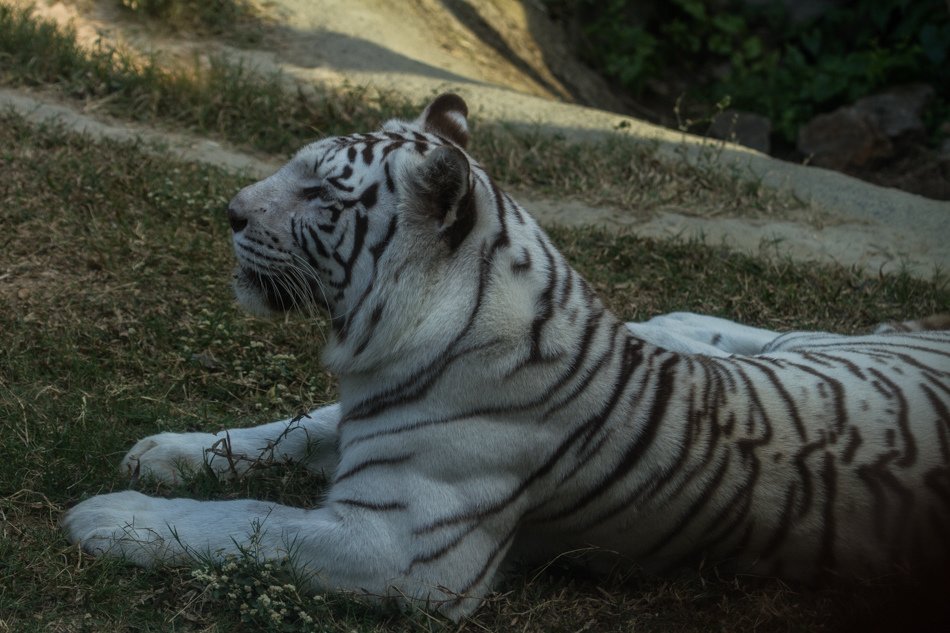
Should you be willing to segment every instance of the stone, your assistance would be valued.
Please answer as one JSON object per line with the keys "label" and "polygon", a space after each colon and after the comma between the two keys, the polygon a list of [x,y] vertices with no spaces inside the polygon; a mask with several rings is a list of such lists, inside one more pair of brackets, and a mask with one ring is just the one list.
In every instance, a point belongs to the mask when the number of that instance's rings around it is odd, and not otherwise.
{"label": "stone", "polygon": [[856,168],[871,167],[876,163],[898,156],[911,145],[924,139],[926,131],[922,116],[925,109],[934,94],[934,88],[925,84],[908,84],[860,99],[853,104],[816,117],[800,128],[796,148],[816,165],[844,171]]}
{"label": "stone", "polygon": [[937,155],[939,161],[947,163],[950,166],[950,138],[945,138],[942,142],[938,150]]}
{"label": "stone", "polygon": [[765,116],[733,109],[727,109],[715,116],[712,121],[707,135],[719,139],[735,142],[769,155],[770,149],[771,121]]}
{"label": "stone", "polygon": [[881,132],[875,119],[867,113],[852,107],[842,107],[830,113],[818,115],[798,130],[797,148],[813,165],[838,170],[868,166],[875,162],[892,156],[894,149],[890,139]]}
{"label": "stone", "polygon": [[922,116],[925,109],[935,92],[932,86],[924,84],[912,84],[894,88],[885,92],[869,96],[856,101],[852,107],[872,118],[880,133],[893,140],[921,139],[926,132]]}

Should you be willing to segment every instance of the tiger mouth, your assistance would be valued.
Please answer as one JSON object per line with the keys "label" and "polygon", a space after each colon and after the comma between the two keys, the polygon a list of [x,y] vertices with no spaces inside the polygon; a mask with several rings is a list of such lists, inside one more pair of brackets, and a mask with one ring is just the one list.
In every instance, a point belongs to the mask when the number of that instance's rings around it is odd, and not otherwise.
{"label": "tiger mouth", "polygon": [[239,292],[249,292],[258,298],[271,310],[277,312],[289,312],[311,303],[311,297],[306,296],[301,292],[296,292],[290,284],[279,276],[239,266],[235,273],[235,285]]}

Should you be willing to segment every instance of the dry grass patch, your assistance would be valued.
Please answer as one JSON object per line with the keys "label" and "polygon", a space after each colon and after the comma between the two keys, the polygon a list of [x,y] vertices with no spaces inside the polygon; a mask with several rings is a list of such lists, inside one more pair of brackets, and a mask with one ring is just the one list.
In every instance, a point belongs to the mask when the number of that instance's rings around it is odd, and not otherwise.
{"label": "dry grass patch", "polygon": [[[310,140],[329,135],[375,130],[388,118],[415,118],[432,94],[415,102],[391,93],[352,88],[339,90],[297,85],[279,74],[260,74],[216,56],[184,65],[143,52],[103,47],[87,51],[78,45],[73,31],[62,31],[50,22],[34,17],[30,12],[0,5],[0,53],[9,63],[0,74],[0,84],[15,86],[43,86],[58,91],[73,103],[94,103],[95,109],[122,119],[180,128],[230,142],[235,146],[282,156],[290,154]],[[515,128],[475,121],[471,152],[506,186],[525,187],[554,197],[573,196],[590,204],[613,205],[644,216],[663,209],[691,215],[773,217],[813,215],[815,211],[790,195],[773,193],[747,174],[719,165],[717,149],[711,146],[697,161],[660,156],[656,144],[623,137],[597,142],[571,142],[542,128]],[[170,6],[199,4],[173,1]]]}

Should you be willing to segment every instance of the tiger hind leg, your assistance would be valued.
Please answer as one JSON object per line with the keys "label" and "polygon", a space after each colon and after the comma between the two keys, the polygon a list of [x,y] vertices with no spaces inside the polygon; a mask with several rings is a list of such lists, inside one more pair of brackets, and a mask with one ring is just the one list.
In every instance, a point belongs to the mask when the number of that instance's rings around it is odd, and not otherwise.
{"label": "tiger hind leg", "polygon": [[750,355],[762,352],[780,334],[774,331],[740,324],[726,319],[685,312],[678,312],[658,316],[642,323],[626,323],[627,327],[636,337],[674,352],[724,356],[733,354]]}
{"label": "tiger hind leg", "polygon": [[914,332],[940,330],[950,330],[950,313],[941,313],[915,320],[885,322],[877,326],[874,331],[875,334],[896,333]]}

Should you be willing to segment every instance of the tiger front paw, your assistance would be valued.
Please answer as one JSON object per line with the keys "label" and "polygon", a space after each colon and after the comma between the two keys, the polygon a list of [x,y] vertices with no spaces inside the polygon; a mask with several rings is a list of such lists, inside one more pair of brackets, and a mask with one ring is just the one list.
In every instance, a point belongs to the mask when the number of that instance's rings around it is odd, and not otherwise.
{"label": "tiger front paw", "polygon": [[163,507],[175,503],[169,500],[149,497],[133,490],[95,496],[80,503],[64,514],[61,524],[69,541],[81,547],[83,551],[93,555],[122,558],[141,566],[150,566],[159,562],[174,562],[186,555],[185,548],[176,538],[166,519],[167,509]]}
{"label": "tiger front paw", "polygon": [[[214,448],[221,438],[209,433],[174,433],[166,432],[147,437],[137,442],[123,459],[120,467],[132,480],[144,476],[151,477],[164,483],[173,484],[181,483],[184,478],[202,469],[212,461]],[[220,469],[224,474],[227,470],[226,465]]]}

